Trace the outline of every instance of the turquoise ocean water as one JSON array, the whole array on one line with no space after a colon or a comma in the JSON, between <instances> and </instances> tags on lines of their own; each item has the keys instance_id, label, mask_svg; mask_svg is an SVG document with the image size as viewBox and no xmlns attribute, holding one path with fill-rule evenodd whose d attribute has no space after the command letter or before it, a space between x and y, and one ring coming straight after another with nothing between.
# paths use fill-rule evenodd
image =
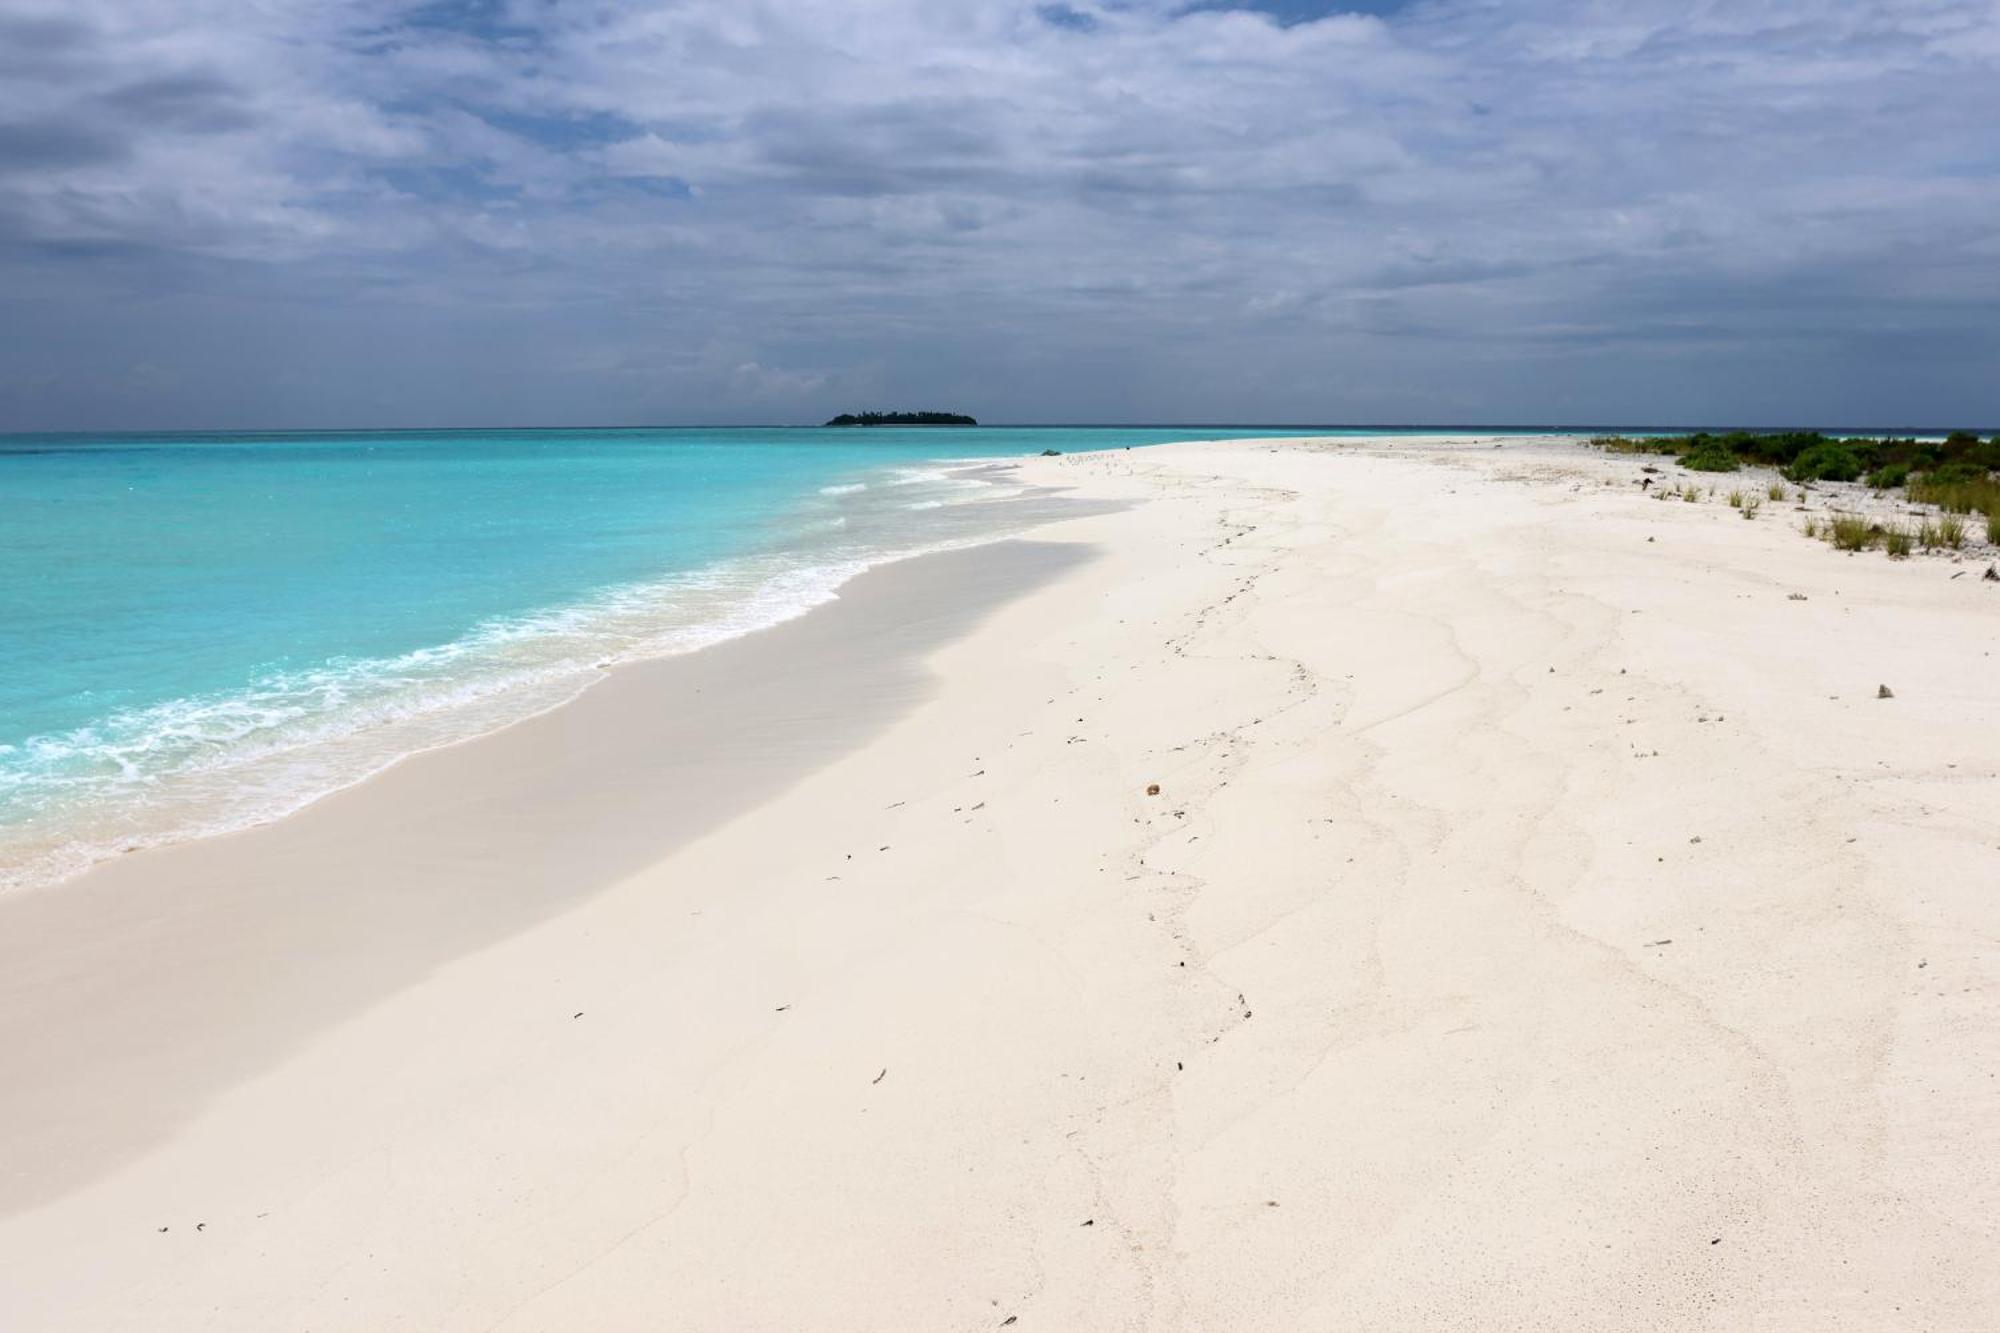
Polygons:
<instances>
[{"instance_id":1,"label":"turquoise ocean water","mask_svg":"<svg viewBox=\"0 0 2000 1333\"><path fill-rule=\"evenodd\" d=\"M1274 430L986 429L758 429L387 432L201 436L0 436L0 886L58 878L119 849L257 822L285 812L418 749L463 738L572 697L607 662L693 649L801 613L862 568L899 556L1003 536L1031 520L1005 470L964 461Z\"/></svg>"}]
</instances>

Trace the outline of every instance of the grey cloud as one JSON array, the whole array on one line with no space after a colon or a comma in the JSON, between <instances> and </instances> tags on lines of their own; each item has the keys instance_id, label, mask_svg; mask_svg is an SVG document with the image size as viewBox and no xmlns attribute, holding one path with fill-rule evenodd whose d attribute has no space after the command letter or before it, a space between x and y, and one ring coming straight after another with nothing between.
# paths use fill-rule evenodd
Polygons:
<instances>
[{"instance_id":1,"label":"grey cloud","mask_svg":"<svg viewBox=\"0 0 2000 1333\"><path fill-rule=\"evenodd\" d=\"M0 287L0 304L20 382L4 409L13 424L89 424L91 359L176 368L156 403L193 423L306 424L315 419L445 422L502 412L521 420L806 417L812 394L962 400L993 418L1785 419L1830 411L1889 420L2000 418L2000 390L1975 365L2000 351L2000 22L1986 0L1757 0L1697 9L1663 0L1428 0L1362 17L1308 4L1191 8L1180 0L1048 6L1022 0L785 6L710 0L577 6L235 5L226 0L80 0L0 30L0 50L43 52L1 88ZM144 425L148 379L124 377L117 424ZM492 374L463 369L473 347Z\"/></svg>"},{"instance_id":2,"label":"grey cloud","mask_svg":"<svg viewBox=\"0 0 2000 1333\"><path fill-rule=\"evenodd\" d=\"M258 122L248 107L242 89L210 72L188 71L141 79L109 91L98 103L122 120L140 126L199 134L221 133L249 128Z\"/></svg>"},{"instance_id":3,"label":"grey cloud","mask_svg":"<svg viewBox=\"0 0 2000 1333\"><path fill-rule=\"evenodd\" d=\"M117 137L86 126L53 119L0 124L0 174L23 174L110 162L126 156L126 145Z\"/></svg>"},{"instance_id":4,"label":"grey cloud","mask_svg":"<svg viewBox=\"0 0 2000 1333\"><path fill-rule=\"evenodd\" d=\"M95 33L90 25L74 17L56 13L36 15L0 13L0 68L19 70L33 62L54 59L90 46Z\"/></svg>"}]
</instances>

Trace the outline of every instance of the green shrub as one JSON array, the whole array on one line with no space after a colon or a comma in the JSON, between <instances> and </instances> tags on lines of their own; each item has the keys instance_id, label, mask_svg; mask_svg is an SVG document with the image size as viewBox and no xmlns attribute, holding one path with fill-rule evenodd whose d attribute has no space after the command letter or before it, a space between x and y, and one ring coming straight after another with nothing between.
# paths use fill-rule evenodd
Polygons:
<instances>
[{"instance_id":1,"label":"green shrub","mask_svg":"<svg viewBox=\"0 0 2000 1333\"><path fill-rule=\"evenodd\" d=\"M1825 480L1832 481L1853 481L1863 472L1862 462L1852 449L1843 443L1823 442L1814 445L1799 454L1786 470L1786 475L1795 481Z\"/></svg>"},{"instance_id":2,"label":"green shrub","mask_svg":"<svg viewBox=\"0 0 2000 1333\"><path fill-rule=\"evenodd\" d=\"M1879 490L1897 487L1905 485L1911 473L1911 465L1907 462L1899 461L1885 464L1875 469L1868 477L1869 486Z\"/></svg>"},{"instance_id":3,"label":"green shrub","mask_svg":"<svg viewBox=\"0 0 2000 1333\"><path fill-rule=\"evenodd\" d=\"M1789 463L1802 452L1822 442L1825 438L1816 432L1782 432L1762 434L1736 431L1719 437L1696 436L1694 440L1713 439L1739 456L1751 458L1767 464L1782 465Z\"/></svg>"},{"instance_id":4,"label":"green shrub","mask_svg":"<svg viewBox=\"0 0 2000 1333\"><path fill-rule=\"evenodd\" d=\"M1635 438L1620 436L1597 436L1588 441L1591 445L1613 453L1628 454L1666 454L1678 452L1680 441L1670 438Z\"/></svg>"},{"instance_id":5,"label":"green shrub","mask_svg":"<svg viewBox=\"0 0 2000 1333\"><path fill-rule=\"evenodd\" d=\"M1961 459L1939 465L1924 474L1925 481L1933 483L1948 484L1985 481L1987 469L1968 459Z\"/></svg>"},{"instance_id":6,"label":"green shrub","mask_svg":"<svg viewBox=\"0 0 2000 1333\"><path fill-rule=\"evenodd\" d=\"M1681 458L1681 465L1691 470L1716 473L1737 471L1740 466L1738 457L1726 447L1718 444L1703 444Z\"/></svg>"},{"instance_id":7,"label":"green shrub","mask_svg":"<svg viewBox=\"0 0 2000 1333\"><path fill-rule=\"evenodd\" d=\"M1961 461L1988 471L2000 471L2000 434L1990 443L1967 431L1957 431L1942 440L1919 440L1911 437L1851 438L1831 439L1817 432L1793 431L1758 433L1731 431L1655 437L1599 436L1592 443L1611 452L1672 454L1685 459L1700 457L1705 461L1696 470L1721 471L1734 470L1719 461L1724 454L1740 463L1752 463L1781 468L1797 479L1849 479L1899 465L1910 471L1922 471ZM1850 454L1859 468L1849 477L1844 460ZM1834 472L1824 471L1823 459L1836 459Z\"/></svg>"}]
</instances>

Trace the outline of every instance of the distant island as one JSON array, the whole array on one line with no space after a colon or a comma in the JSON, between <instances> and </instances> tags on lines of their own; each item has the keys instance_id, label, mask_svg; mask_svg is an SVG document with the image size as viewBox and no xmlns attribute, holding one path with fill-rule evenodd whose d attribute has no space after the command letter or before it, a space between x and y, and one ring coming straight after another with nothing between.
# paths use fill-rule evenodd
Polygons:
<instances>
[{"instance_id":1,"label":"distant island","mask_svg":"<svg viewBox=\"0 0 2000 1333\"><path fill-rule=\"evenodd\" d=\"M977 426L977 420L969 415L930 411L911 412L869 412L841 414L824 423L829 427L852 426Z\"/></svg>"}]
</instances>

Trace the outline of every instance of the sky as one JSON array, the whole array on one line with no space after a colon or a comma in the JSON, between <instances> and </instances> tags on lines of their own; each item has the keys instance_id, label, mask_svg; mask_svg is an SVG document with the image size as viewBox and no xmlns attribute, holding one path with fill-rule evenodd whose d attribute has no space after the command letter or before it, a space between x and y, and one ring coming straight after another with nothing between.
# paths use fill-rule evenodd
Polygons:
<instances>
[{"instance_id":1,"label":"sky","mask_svg":"<svg viewBox=\"0 0 2000 1333\"><path fill-rule=\"evenodd\" d=\"M938 408L1005 422L2000 426L2000 0L1264 0L562 0L0 0L0 430L812 422L850 408Z\"/></svg>"}]
</instances>

